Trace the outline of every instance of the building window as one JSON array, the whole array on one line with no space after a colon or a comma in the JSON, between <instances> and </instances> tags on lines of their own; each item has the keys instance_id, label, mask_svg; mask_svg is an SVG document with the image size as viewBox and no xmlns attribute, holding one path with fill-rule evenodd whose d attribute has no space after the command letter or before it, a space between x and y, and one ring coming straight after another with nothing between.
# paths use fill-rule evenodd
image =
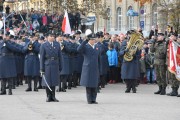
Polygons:
<instances>
[{"instance_id":1,"label":"building window","mask_svg":"<svg viewBox=\"0 0 180 120\"><path fill-rule=\"evenodd\" d=\"M121 31L122 27L122 11L120 7L117 9L117 30Z\"/></svg>"},{"instance_id":2,"label":"building window","mask_svg":"<svg viewBox=\"0 0 180 120\"><path fill-rule=\"evenodd\" d=\"M152 7L152 25L155 26L157 25L157 4L154 4Z\"/></svg>"},{"instance_id":3,"label":"building window","mask_svg":"<svg viewBox=\"0 0 180 120\"><path fill-rule=\"evenodd\" d=\"M129 30L134 29L134 17L130 16L129 17Z\"/></svg>"},{"instance_id":4,"label":"building window","mask_svg":"<svg viewBox=\"0 0 180 120\"><path fill-rule=\"evenodd\" d=\"M111 11L109 7L107 10L108 19L107 22L107 31L110 31L111 27L111 18L112 20L111 15Z\"/></svg>"},{"instance_id":5,"label":"building window","mask_svg":"<svg viewBox=\"0 0 180 120\"><path fill-rule=\"evenodd\" d=\"M129 30L134 29L134 17L132 16L128 16L128 22ZM128 10L133 8L131 7L133 6L130 6L129 5Z\"/></svg>"}]
</instances>

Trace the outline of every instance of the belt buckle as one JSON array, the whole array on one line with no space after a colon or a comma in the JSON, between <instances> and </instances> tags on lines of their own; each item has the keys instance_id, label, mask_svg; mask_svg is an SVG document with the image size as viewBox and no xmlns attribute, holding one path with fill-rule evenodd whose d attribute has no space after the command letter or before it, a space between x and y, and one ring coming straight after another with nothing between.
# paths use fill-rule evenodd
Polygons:
<instances>
[{"instance_id":1,"label":"belt buckle","mask_svg":"<svg viewBox=\"0 0 180 120\"><path fill-rule=\"evenodd\" d=\"M55 60L55 57L51 57L51 60Z\"/></svg>"}]
</instances>

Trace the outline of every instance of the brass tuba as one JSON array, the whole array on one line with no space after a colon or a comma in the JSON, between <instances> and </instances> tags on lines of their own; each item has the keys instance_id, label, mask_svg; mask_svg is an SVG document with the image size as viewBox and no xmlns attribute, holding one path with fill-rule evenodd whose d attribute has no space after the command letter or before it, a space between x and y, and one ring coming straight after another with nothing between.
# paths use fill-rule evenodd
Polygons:
<instances>
[{"instance_id":1,"label":"brass tuba","mask_svg":"<svg viewBox=\"0 0 180 120\"><path fill-rule=\"evenodd\" d=\"M141 50L144 44L144 38L141 33L137 32L132 32L131 35L130 39L127 45L127 47L128 51L124 54L124 59L127 61L132 61L133 60L133 56L136 52L137 50Z\"/></svg>"}]
</instances>

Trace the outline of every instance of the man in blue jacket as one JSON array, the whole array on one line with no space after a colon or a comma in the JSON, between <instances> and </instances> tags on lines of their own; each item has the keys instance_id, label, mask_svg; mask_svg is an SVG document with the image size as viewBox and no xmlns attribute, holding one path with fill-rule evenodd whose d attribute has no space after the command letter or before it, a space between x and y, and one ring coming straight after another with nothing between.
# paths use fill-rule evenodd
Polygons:
<instances>
[{"instance_id":1,"label":"man in blue jacket","mask_svg":"<svg viewBox=\"0 0 180 120\"><path fill-rule=\"evenodd\" d=\"M46 87L47 98L46 102L51 102L51 101L55 102L59 102L55 97L55 86L59 86L58 85L59 80L60 72L62 69L62 58L60 44L57 42L56 42L53 34L49 34L47 40L48 38L48 41L41 45L40 52L40 67L42 78L43 78L42 85Z\"/></svg>"},{"instance_id":2,"label":"man in blue jacket","mask_svg":"<svg viewBox=\"0 0 180 120\"><path fill-rule=\"evenodd\" d=\"M95 44L95 37L94 37L91 35L89 39L90 40L87 40L83 41L81 45L77 48L78 52L79 52L84 56L84 60L83 64L81 77L80 84L81 85L86 87L86 91L87 99L88 104L99 104L96 101L97 94L97 90L99 79L99 74L98 61L99 51L98 53L98 48Z\"/></svg>"},{"instance_id":3,"label":"man in blue jacket","mask_svg":"<svg viewBox=\"0 0 180 120\"><path fill-rule=\"evenodd\" d=\"M32 91L31 82L33 78L34 82L34 91L38 92L37 86L38 80L39 82L40 70L40 66L38 54L39 54L40 43L38 41L38 35L32 34L30 38L30 42L27 43L24 48L24 52L26 56L25 57L24 71L24 75L27 77L28 87L25 92Z\"/></svg>"}]
</instances>

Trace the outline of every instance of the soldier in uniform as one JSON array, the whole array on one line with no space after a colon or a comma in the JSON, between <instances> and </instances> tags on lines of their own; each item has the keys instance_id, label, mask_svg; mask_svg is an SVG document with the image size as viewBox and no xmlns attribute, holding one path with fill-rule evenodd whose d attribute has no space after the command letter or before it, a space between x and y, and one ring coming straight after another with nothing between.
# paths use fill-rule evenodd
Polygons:
<instances>
[{"instance_id":1,"label":"soldier in uniform","mask_svg":"<svg viewBox=\"0 0 180 120\"><path fill-rule=\"evenodd\" d=\"M42 86L45 86L46 88L47 98L46 102L51 102L51 101L55 102L59 102L55 97L55 86L59 86L58 85L59 80L60 72L62 69L62 60L60 44L59 43L55 41L55 38L53 34L49 34L47 40L48 38L48 41L42 44L40 50L40 67L42 78L43 76Z\"/></svg>"},{"instance_id":2,"label":"soldier in uniform","mask_svg":"<svg viewBox=\"0 0 180 120\"><path fill-rule=\"evenodd\" d=\"M4 41L2 36L0 36L0 67L1 65L0 70L0 79L2 80L1 83L1 90L0 95L5 95L6 93L6 83L8 83L8 87L9 89L8 94L11 95L12 95L13 77L14 79L17 75L15 59L14 54L14 50L18 50L16 51L21 52L20 49L22 48L17 48L19 47L15 45L14 42L10 41L9 37L5 37L4 35Z\"/></svg>"},{"instance_id":3,"label":"soldier in uniform","mask_svg":"<svg viewBox=\"0 0 180 120\"><path fill-rule=\"evenodd\" d=\"M74 36L71 36L70 41L70 52L69 50L70 54L69 52L70 58L70 64L71 72L70 77L68 83L68 89L71 89L71 87L76 87L77 85L78 79L77 81L78 77L77 77L79 62L77 49L79 45L79 44L76 43L75 38Z\"/></svg>"},{"instance_id":4,"label":"soldier in uniform","mask_svg":"<svg viewBox=\"0 0 180 120\"><path fill-rule=\"evenodd\" d=\"M72 87L75 87L79 85L80 81L80 80L82 69L83 62L84 58L82 54L78 53L76 59L78 62L77 71L78 72L74 73L74 79L73 77L74 81L76 81L74 85L73 83L74 86ZM75 38L76 44L80 45L83 41L81 37L81 32L82 31L78 30L75 35L76 37Z\"/></svg>"},{"instance_id":5,"label":"soldier in uniform","mask_svg":"<svg viewBox=\"0 0 180 120\"><path fill-rule=\"evenodd\" d=\"M81 85L86 87L86 91L87 99L88 104L99 104L96 101L97 93L97 89L99 81L99 72L98 59L99 53L98 48L95 44L95 37L94 37L91 35L89 39L89 40L82 41L84 42L79 46L77 50L84 56L84 60L83 64L81 77L80 84Z\"/></svg>"},{"instance_id":6,"label":"soldier in uniform","mask_svg":"<svg viewBox=\"0 0 180 120\"><path fill-rule=\"evenodd\" d=\"M179 85L180 83L177 79L175 75L175 74L172 73L168 71L168 78L169 82L171 85L172 91L166 95L171 96L177 96L178 94ZM176 33L172 33L170 37L170 40L175 41L176 41L178 36L177 35ZM169 58L167 56L167 62Z\"/></svg>"},{"instance_id":7,"label":"soldier in uniform","mask_svg":"<svg viewBox=\"0 0 180 120\"><path fill-rule=\"evenodd\" d=\"M66 92L67 86L67 82L69 78L69 76L71 72L70 65L69 50L70 43L69 40L69 35L64 35L64 39L61 44L62 44L63 47L62 52L62 60L63 62L62 67L62 71L60 72L60 76L59 89L58 87L57 92L63 91L61 92Z\"/></svg>"},{"instance_id":8,"label":"soldier in uniform","mask_svg":"<svg viewBox=\"0 0 180 120\"><path fill-rule=\"evenodd\" d=\"M123 56L124 56L125 53L129 51L128 50L126 47L127 47L127 42L129 41L125 40L124 40L121 45L120 54L119 52L120 57L124 58L123 59L122 61L121 72L121 78L125 80L127 88L125 92L126 93L130 93L132 87L133 94L134 93L136 93L136 82L137 80L140 76L140 71L139 66L140 68L139 62L140 56L140 52L141 51L137 50L133 57L133 60L131 61L126 61Z\"/></svg>"},{"instance_id":9,"label":"soldier in uniform","mask_svg":"<svg viewBox=\"0 0 180 120\"><path fill-rule=\"evenodd\" d=\"M155 55L154 58L155 56L154 61L154 65L156 74L156 78L158 86L159 86L159 90L153 94L157 94L164 95L166 94L166 85L167 87L166 78L166 57L167 49L166 44L164 40L164 35L163 33L159 33L158 36L157 41L153 41L153 43L151 47L150 46L150 50L152 53L153 51Z\"/></svg>"},{"instance_id":10,"label":"soldier in uniform","mask_svg":"<svg viewBox=\"0 0 180 120\"><path fill-rule=\"evenodd\" d=\"M100 78L99 85L101 88L105 88L107 74L109 65L108 64L108 58L106 54L107 50L108 50L104 44L103 43L103 34L102 32L98 32L97 34L96 32L97 39L96 39L98 48L99 52L99 66Z\"/></svg>"},{"instance_id":11,"label":"soldier in uniform","mask_svg":"<svg viewBox=\"0 0 180 120\"><path fill-rule=\"evenodd\" d=\"M39 82L40 70L40 66L38 54L39 54L40 47L40 43L38 41L38 34L32 34L30 38L30 42L27 43L24 48L25 58L24 71L24 75L27 77L28 87L25 92L32 91L32 87L31 84L33 78L34 81L34 91L38 92L37 86L38 80Z\"/></svg>"}]
</instances>

